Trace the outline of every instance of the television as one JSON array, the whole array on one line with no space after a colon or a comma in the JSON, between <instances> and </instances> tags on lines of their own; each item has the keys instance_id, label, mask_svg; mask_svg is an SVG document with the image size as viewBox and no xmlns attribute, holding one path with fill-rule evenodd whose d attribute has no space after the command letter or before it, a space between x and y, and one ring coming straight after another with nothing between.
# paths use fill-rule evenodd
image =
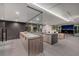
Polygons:
<instances>
[{"instance_id":1,"label":"television","mask_svg":"<svg viewBox=\"0 0 79 59\"><path fill-rule=\"evenodd\" d=\"M74 25L63 25L62 28L62 30L73 30L74 29Z\"/></svg>"}]
</instances>

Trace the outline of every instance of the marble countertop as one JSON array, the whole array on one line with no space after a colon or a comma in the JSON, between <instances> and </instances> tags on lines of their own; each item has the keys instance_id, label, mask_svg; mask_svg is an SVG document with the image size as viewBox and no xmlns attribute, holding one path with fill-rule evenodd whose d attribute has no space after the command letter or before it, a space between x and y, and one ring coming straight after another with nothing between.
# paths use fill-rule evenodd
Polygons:
<instances>
[{"instance_id":1,"label":"marble countertop","mask_svg":"<svg viewBox=\"0 0 79 59\"><path fill-rule=\"evenodd\" d=\"M57 33L44 33L42 34L50 35L55 34L59 34Z\"/></svg>"},{"instance_id":2,"label":"marble countertop","mask_svg":"<svg viewBox=\"0 0 79 59\"><path fill-rule=\"evenodd\" d=\"M39 37L41 36L30 33L25 34L27 35L27 38L34 38Z\"/></svg>"},{"instance_id":3,"label":"marble countertop","mask_svg":"<svg viewBox=\"0 0 79 59\"><path fill-rule=\"evenodd\" d=\"M26 32L22 32L20 33L26 37L26 38L31 39L37 38L41 36L39 35L34 34L32 33Z\"/></svg>"}]
</instances>

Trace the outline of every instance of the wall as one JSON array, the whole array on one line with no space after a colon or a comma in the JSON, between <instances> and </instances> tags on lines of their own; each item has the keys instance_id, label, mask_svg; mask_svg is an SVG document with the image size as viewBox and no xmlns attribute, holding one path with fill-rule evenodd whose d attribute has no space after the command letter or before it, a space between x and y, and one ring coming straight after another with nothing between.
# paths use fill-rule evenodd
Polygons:
<instances>
[{"instance_id":1,"label":"wall","mask_svg":"<svg viewBox=\"0 0 79 59\"><path fill-rule=\"evenodd\" d=\"M1 33L2 33L1 28L3 28L3 26L2 22L5 22L5 27L7 30L7 40L15 39L19 38L19 33L25 31L25 27L26 25L27 24L18 22L6 21L0 21L0 36L0 40L2 40L1 36L2 38L2 34Z\"/></svg>"},{"instance_id":2,"label":"wall","mask_svg":"<svg viewBox=\"0 0 79 59\"><path fill-rule=\"evenodd\" d=\"M3 22L0 22L0 42L2 39L2 32Z\"/></svg>"},{"instance_id":3,"label":"wall","mask_svg":"<svg viewBox=\"0 0 79 59\"><path fill-rule=\"evenodd\" d=\"M10 22L6 22L7 34L7 38L8 40L13 39L19 38L19 33L25 31L25 25L27 24L22 23Z\"/></svg>"}]
</instances>

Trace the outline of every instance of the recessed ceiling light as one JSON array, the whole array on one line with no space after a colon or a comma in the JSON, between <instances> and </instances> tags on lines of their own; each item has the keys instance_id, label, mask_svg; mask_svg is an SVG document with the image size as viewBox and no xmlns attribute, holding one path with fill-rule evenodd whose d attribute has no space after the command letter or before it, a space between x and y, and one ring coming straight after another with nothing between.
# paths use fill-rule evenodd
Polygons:
<instances>
[{"instance_id":1,"label":"recessed ceiling light","mask_svg":"<svg viewBox=\"0 0 79 59\"><path fill-rule=\"evenodd\" d=\"M1 18L2 19L4 19L3 15Z\"/></svg>"},{"instance_id":2,"label":"recessed ceiling light","mask_svg":"<svg viewBox=\"0 0 79 59\"><path fill-rule=\"evenodd\" d=\"M19 15L21 13L17 11L16 14L17 15Z\"/></svg>"},{"instance_id":3,"label":"recessed ceiling light","mask_svg":"<svg viewBox=\"0 0 79 59\"><path fill-rule=\"evenodd\" d=\"M32 22L34 21L29 21Z\"/></svg>"},{"instance_id":4,"label":"recessed ceiling light","mask_svg":"<svg viewBox=\"0 0 79 59\"><path fill-rule=\"evenodd\" d=\"M17 21L18 21L18 19L14 20Z\"/></svg>"},{"instance_id":5,"label":"recessed ceiling light","mask_svg":"<svg viewBox=\"0 0 79 59\"><path fill-rule=\"evenodd\" d=\"M39 21L39 18L36 18L37 21Z\"/></svg>"},{"instance_id":6,"label":"recessed ceiling light","mask_svg":"<svg viewBox=\"0 0 79 59\"><path fill-rule=\"evenodd\" d=\"M60 18L65 21L69 22L70 20L59 15L45 8L41 6L36 3L31 3L36 6L37 6L46 11Z\"/></svg>"},{"instance_id":7,"label":"recessed ceiling light","mask_svg":"<svg viewBox=\"0 0 79 59\"><path fill-rule=\"evenodd\" d=\"M3 17L0 19L5 19Z\"/></svg>"}]
</instances>

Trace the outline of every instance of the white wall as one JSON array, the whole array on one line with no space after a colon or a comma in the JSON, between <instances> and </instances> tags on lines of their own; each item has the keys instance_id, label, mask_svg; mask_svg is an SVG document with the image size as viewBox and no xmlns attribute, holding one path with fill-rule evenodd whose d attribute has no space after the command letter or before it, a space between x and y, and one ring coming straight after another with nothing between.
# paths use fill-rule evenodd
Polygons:
<instances>
[{"instance_id":1,"label":"white wall","mask_svg":"<svg viewBox=\"0 0 79 59\"><path fill-rule=\"evenodd\" d=\"M4 12L5 14L4 8L4 4L2 3L0 3L0 19L3 19L4 17Z\"/></svg>"}]
</instances>

